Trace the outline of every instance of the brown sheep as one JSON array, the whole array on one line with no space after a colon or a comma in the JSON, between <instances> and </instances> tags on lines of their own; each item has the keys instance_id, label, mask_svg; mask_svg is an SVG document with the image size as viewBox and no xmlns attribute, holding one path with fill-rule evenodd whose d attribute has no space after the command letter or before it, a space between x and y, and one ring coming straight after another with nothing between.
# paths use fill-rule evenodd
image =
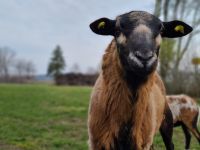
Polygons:
<instances>
[{"instance_id":1,"label":"brown sheep","mask_svg":"<svg viewBox=\"0 0 200 150\"><path fill-rule=\"evenodd\" d=\"M196 101L192 98L186 95L182 94L183 95L171 95L167 96L167 101L168 103L173 116L173 119L174 127L181 126L185 135L185 149L189 149L190 147L191 136L190 132L195 136L199 143L200 143L200 133L198 130L197 126L199 118L199 108Z\"/></svg>"},{"instance_id":2,"label":"brown sheep","mask_svg":"<svg viewBox=\"0 0 200 150\"><path fill-rule=\"evenodd\" d=\"M107 18L102 18L95 21L90 26L93 32L102 35L112 35L114 38L106 50L102 62L102 71L97 80L92 93L89 111L88 122L89 138L90 150L149 150L152 144L155 133L160 129L161 135L162 135L167 149L172 150L173 146L171 139L173 124L173 120L171 112L168 107L166 100L165 90L162 81L156 71L158 60L159 50L161 41L161 37L178 37L183 36L192 31L192 28L186 24L180 21L162 22L156 17L146 12L140 11L134 11L118 16L115 21Z\"/></svg>"}]
</instances>

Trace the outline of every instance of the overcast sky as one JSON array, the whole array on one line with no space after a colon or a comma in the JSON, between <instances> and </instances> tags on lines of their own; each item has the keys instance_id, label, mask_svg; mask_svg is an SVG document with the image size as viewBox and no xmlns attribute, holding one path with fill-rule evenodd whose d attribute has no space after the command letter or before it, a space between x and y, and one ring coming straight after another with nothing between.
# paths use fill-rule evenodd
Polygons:
<instances>
[{"instance_id":1,"label":"overcast sky","mask_svg":"<svg viewBox=\"0 0 200 150\"><path fill-rule=\"evenodd\" d=\"M101 17L107 17L113 19L118 15L133 10L144 10L152 13L154 6L154 0L77 0L5 0L1 0L0 3L0 47L4 47L7 46L16 52L18 58L24 58L33 62L36 66L37 74L45 74L47 69L47 65L51 56L52 50L58 45L60 45L63 51L67 66L66 70L69 71L73 64L78 63L82 71L86 71L90 67L97 68L97 67L101 60L103 52L112 38L108 36L99 36L90 31L89 24L93 21Z\"/></svg>"}]
</instances>

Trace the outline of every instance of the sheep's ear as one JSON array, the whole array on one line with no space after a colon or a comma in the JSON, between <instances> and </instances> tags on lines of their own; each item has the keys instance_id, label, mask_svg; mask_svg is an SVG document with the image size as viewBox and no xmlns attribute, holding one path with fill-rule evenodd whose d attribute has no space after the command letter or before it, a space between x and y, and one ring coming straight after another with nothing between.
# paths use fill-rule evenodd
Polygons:
<instances>
[{"instance_id":1,"label":"sheep's ear","mask_svg":"<svg viewBox=\"0 0 200 150\"><path fill-rule=\"evenodd\" d=\"M116 22L115 20L111 20L107 18L103 18L99 19L90 24L90 27L93 32L97 34L104 35L114 35L115 29L115 22Z\"/></svg>"},{"instance_id":2,"label":"sheep's ear","mask_svg":"<svg viewBox=\"0 0 200 150\"><path fill-rule=\"evenodd\" d=\"M181 37L186 35L190 33L191 31L192 33L193 28L185 23L181 21L175 20L174 21L168 22L163 22L163 28L161 33L162 37L172 38Z\"/></svg>"}]
</instances>

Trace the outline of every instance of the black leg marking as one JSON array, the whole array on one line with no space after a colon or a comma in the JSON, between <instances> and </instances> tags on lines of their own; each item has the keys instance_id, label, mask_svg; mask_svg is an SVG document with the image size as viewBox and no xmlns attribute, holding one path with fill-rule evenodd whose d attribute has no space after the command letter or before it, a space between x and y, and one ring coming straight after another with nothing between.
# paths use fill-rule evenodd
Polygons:
<instances>
[{"instance_id":1,"label":"black leg marking","mask_svg":"<svg viewBox=\"0 0 200 150\"><path fill-rule=\"evenodd\" d=\"M184 132L185 136L185 149L189 149L190 147L191 135L188 128L183 124L182 123L182 128Z\"/></svg>"},{"instance_id":2,"label":"black leg marking","mask_svg":"<svg viewBox=\"0 0 200 150\"><path fill-rule=\"evenodd\" d=\"M173 119L172 114L168 106L167 105L167 109L165 111L165 118L162 123L160 128L160 132L162 137L165 144L166 150L174 150L174 145L172 141L173 129Z\"/></svg>"}]
</instances>

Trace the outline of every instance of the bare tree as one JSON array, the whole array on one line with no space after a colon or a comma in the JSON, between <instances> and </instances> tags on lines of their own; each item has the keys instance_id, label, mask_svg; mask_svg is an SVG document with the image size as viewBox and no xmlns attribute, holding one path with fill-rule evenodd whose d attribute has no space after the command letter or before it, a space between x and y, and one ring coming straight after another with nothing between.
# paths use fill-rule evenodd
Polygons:
<instances>
[{"instance_id":1,"label":"bare tree","mask_svg":"<svg viewBox=\"0 0 200 150\"><path fill-rule=\"evenodd\" d=\"M155 6L154 13L155 16L159 17L161 13L161 8L162 0L156 0Z\"/></svg>"},{"instance_id":2,"label":"bare tree","mask_svg":"<svg viewBox=\"0 0 200 150\"><path fill-rule=\"evenodd\" d=\"M2 48L0 48L0 75L2 79L3 77L6 81L9 77L9 74L10 68L13 64L15 55L14 51L13 51L10 49L6 47Z\"/></svg>"},{"instance_id":3,"label":"bare tree","mask_svg":"<svg viewBox=\"0 0 200 150\"><path fill-rule=\"evenodd\" d=\"M33 63L30 61L29 61L22 59L18 59L17 61L16 59L15 66L16 74L19 78L23 78L30 79L34 76L35 71L35 67Z\"/></svg>"},{"instance_id":4,"label":"bare tree","mask_svg":"<svg viewBox=\"0 0 200 150\"><path fill-rule=\"evenodd\" d=\"M25 67L26 69L25 64L23 59L18 59L17 61L16 59L15 65L16 75L19 77L21 77L25 75Z\"/></svg>"},{"instance_id":5,"label":"bare tree","mask_svg":"<svg viewBox=\"0 0 200 150\"><path fill-rule=\"evenodd\" d=\"M31 79L34 75L36 71L35 66L33 63L34 62L28 61L27 61L25 65L25 72L27 79Z\"/></svg>"}]
</instances>

